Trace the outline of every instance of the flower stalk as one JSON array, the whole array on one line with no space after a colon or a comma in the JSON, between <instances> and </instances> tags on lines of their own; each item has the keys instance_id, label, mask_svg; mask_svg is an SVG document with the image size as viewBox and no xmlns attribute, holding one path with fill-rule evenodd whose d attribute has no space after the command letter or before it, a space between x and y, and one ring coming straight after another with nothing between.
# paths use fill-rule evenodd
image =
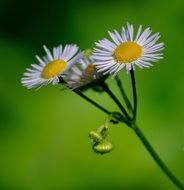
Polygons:
<instances>
[{"instance_id":1,"label":"flower stalk","mask_svg":"<svg viewBox=\"0 0 184 190\"><path fill-rule=\"evenodd\" d=\"M133 109L130 101L123 87L123 85L119 77L118 78L118 74L115 78L117 86L118 86L122 96L124 100L128 110L130 113L131 114L133 114Z\"/></svg>"},{"instance_id":2,"label":"flower stalk","mask_svg":"<svg viewBox=\"0 0 184 190\"><path fill-rule=\"evenodd\" d=\"M109 115L110 114L112 113L106 109L91 99L85 95L81 92L77 90L74 90L75 93L79 95L79 96L83 98L87 101L89 102L96 107L105 113Z\"/></svg>"},{"instance_id":3,"label":"flower stalk","mask_svg":"<svg viewBox=\"0 0 184 190\"><path fill-rule=\"evenodd\" d=\"M132 120L135 121L136 120L137 110L137 96L136 87L136 83L134 74L134 70L132 69L130 70L131 80L132 85L133 99L134 105L133 112L133 116Z\"/></svg>"},{"instance_id":4,"label":"flower stalk","mask_svg":"<svg viewBox=\"0 0 184 190\"><path fill-rule=\"evenodd\" d=\"M118 99L113 93L105 82L101 82L103 83L100 83L100 85L102 88L109 96L116 104L120 109L122 113L125 118L127 125L130 119L131 120L130 116L129 115L122 104L121 103Z\"/></svg>"}]
</instances>

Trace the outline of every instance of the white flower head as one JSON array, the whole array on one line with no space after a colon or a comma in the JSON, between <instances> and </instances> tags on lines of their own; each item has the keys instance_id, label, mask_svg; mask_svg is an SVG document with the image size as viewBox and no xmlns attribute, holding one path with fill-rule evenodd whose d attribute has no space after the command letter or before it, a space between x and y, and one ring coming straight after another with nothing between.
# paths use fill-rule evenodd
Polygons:
<instances>
[{"instance_id":1,"label":"white flower head","mask_svg":"<svg viewBox=\"0 0 184 190\"><path fill-rule=\"evenodd\" d=\"M146 28L143 32L142 29L142 25L139 26L136 36L134 33L134 28L132 24L127 23L127 28L122 27L121 34L115 30L112 32L108 32L113 41L111 41L105 38L95 43L96 47L93 51L93 59L95 60L94 64L99 72L103 72L103 74L111 73L114 78L121 69L126 68L128 73L131 69L135 69L135 65L141 68L153 66L151 62L155 62L163 58L161 52L163 49L164 43L156 43L160 37L160 33L151 34L152 30L150 28Z\"/></svg>"},{"instance_id":2,"label":"white flower head","mask_svg":"<svg viewBox=\"0 0 184 190\"><path fill-rule=\"evenodd\" d=\"M47 84L52 83L53 85L58 83L59 81L59 77L62 77L64 73L68 71L76 62L77 61L82 58L83 54L83 52L78 52L79 49L77 45L69 44L71 45L67 45L64 47L61 45L57 47L54 47L52 52L45 46L43 46L44 50L45 50L46 54L42 59L38 56L36 56L37 59L39 63L37 64L31 64L32 68L28 68L26 72L24 73L22 78L21 81L23 85L29 89L35 87L40 87Z\"/></svg>"},{"instance_id":3,"label":"white flower head","mask_svg":"<svg viewBox=\"0 0 184 190\"><path fill-rule=\"evenodd\" d=\"M99 79L102 75L102 74L98 72L93 64L94 60L93 59L89 57L89 58L84 57L84 58L79 60L78 63L73 66L63 77L64 81L66 82L66 86L70 88L71 89L76 89L82 87Z\"/></svg>"}]
</instances>

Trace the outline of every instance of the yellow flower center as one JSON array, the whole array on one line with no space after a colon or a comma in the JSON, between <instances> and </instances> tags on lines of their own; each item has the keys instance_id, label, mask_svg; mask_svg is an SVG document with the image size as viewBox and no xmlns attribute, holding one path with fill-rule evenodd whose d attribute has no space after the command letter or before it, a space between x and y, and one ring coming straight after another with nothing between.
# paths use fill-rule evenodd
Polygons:
<instances>
[{"instance_id":1,"label":"yellow flower center","mask_svg":"<svg viewBox=\"0 0 184 190\"><path fill-rule=\"evenodd\" d=\"M63 60L55 60L53 61L52 61L45 66L42 72L42 78L47 79L53 78L54 77L58 75L65 70L66 66L67 66L67 62L66 62Z\"/></svg>"},{"instance_id":2,"label":"yellow flower center","mask_svg":"<svg viewBox=\"0 0 184 190\"><path fill-rule=\"evenodd\" d=\"M137 60L142 54L142 47L135 42L128 41L123 43L118 46L117 47L114 52L114 55L113 55L116 61L120 63L127 63Z\"/></svg>"},{"instance_id":3,"label":"yellow flower center","mask_svg":"<svg viewBox=\"0 0 184 190\"><path fill-rule=\"evenodd\" d=\"M93 64L89 64L83 72L83 73L80 78L80 81L84 83L87 83L91 81L91 77L92 77L95 71L95 66Z\"/></svg>"},{"instance_id":4,"label":"yellow flower center","mask_svg":"<svg viewBox=\"0 0 184 190\"><path fill-rule=\"evenodd\" d=\"M95 66L91 64L89 64L85 70L85 73L89 75L93 75L93 74L95 70Z\"/></svg>"}]
</instances>

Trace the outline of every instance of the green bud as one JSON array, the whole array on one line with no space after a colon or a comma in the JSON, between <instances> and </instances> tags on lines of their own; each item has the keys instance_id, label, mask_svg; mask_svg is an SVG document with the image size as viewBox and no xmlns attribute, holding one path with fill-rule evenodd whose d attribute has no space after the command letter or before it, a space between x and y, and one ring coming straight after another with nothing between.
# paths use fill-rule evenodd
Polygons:
<instances>
[{"instance_id":1,"label":"green bud","mask_svg":"<svg viewBox=\"0 0 184 190\"><path fill-rule=\"evenodd\" d=\"M93 150L97 153L103 154L106 153L110 152L113 148L113 145L108 141L104 139L101 141L101 142L95 145L94 144Z\"/></svg>"},{"instance_id":2,"label":"green bud","mask_svg":"<svg viewBox=\"0 0 184 190\"><path fill-rule=\"evenodd\" d=\"M85 58L89 58L90 57L92 53L92 49L87 49L86 51L85 49L84 56Z\"/></svg>"},{"instance_id":3,"label":"green bud","mask_svg":"<svg viewBox=\"0 0 184 190\"><path fill-rule=\"evenodd\" d=\"M95 142L95 143L99 143L102 139L102 135L98 132L94 131L91 131L89 134L89 138Z\"/></svg>"}]
</instances>

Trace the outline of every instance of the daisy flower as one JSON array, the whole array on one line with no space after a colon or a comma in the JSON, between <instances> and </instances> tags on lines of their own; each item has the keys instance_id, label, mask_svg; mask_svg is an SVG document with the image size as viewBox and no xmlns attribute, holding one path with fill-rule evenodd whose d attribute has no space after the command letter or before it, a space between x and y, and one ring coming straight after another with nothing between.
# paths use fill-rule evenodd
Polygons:
<instances>
[{"instance_id":1,"label":"daisy flower","mask_svg":"<svg viewBox=\"0 0 184 190\"><path fill-rule=\"evenodd\" d=\"M112 32L108 32L112 40L111 41L105 38L95 43L96 47L93 51L93 59L95 60L94 64L99 72L103 72L105 74L109 73L113 75L114 78L121 69L126 68L128 73L131 69L135 69L135 65L141 68L153 66L151 62L155 62L162 58L163 53L159 53L163 50L164 43L156 43L160 37L160 33L151 34L152 30L150 28L146 28L143 32L142 29L142 25L140 25L135 36L134 33L134 27L127 22L127 28L122 27L121 34L115 30Z\"/></svg>"},{"instance_id":2,"label":"daisy flower","mask_svg":"<svg viewBox=\"0 0 184 190\"><path fill-rule=\"evenodd\" d=\"M67 45L64 47L61 45L57 47L54 47L52 52L45 46L43 46L44 50L45 50L46 54L42 59L38 56L36 56L37 59L39 63L37 64L31 64L32 68L28 68L26 72L24 73L22 78L21 81L23 85L29 89L35 87L40 87L47 84L52 83L53 85L58 83L59 81L59 77L63 77L61 76L72 67L76 62L77 61L82 58L83 54L82 52L78 53L79 48L75 45L71 44L72 45Z\"/></svg>"},{"instance_id":3,"label":"daisy flower","mask_svg":"<svg viewBox=\"0 0 184 190\"><path fill-rule=\"evenodd\" d=\"M89 58L84 57L84 58L79 60L78 63L73 66L63 77L64 81L66 82L66 86L70 88L70 89L74 89L85 86L90 83L94 82L96 80L101 79L99 78L103 75L102 74L98 72L93 64L94 60L93 59L89 57Z\"/></svg>"}]
</instances>

